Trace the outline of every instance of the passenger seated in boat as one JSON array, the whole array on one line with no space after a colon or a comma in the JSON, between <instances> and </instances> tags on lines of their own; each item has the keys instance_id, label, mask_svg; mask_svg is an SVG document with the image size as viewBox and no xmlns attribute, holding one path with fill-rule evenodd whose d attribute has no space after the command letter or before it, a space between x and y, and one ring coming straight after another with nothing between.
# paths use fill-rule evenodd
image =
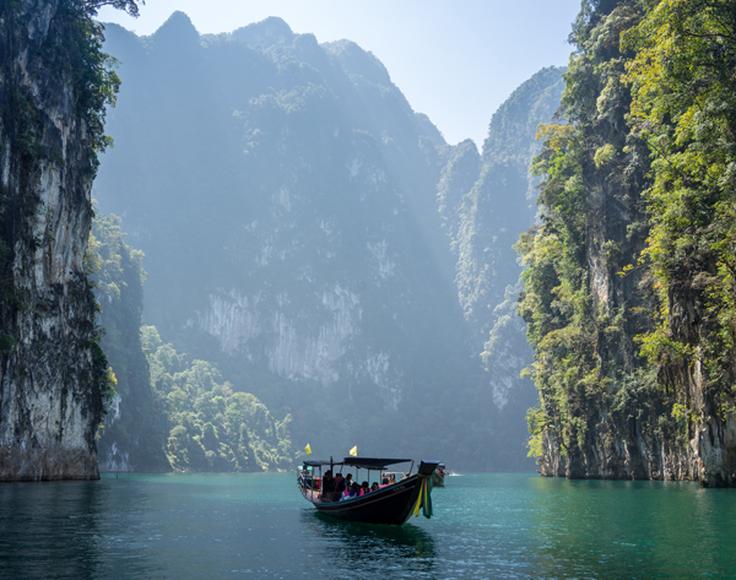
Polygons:
<instances>
[{"instance_id":1,"label":"passenger seated in boat","mask_svg":"<svg viewBox=\"0 0 736 580\"><path fill-rule=\"evenodd\" d=\"M360 487L358 483L357 482L353 482L351 488L350 497L355 497L360 495Z\"/></svg>"},{"instance_id":2,"label":"passenger seated in boat","mask_svg":"<svg viewBox=\"0 0 736 580\"><path fill-rule=\"evenodd\" d=\"M353 484L352 475L351 473L348 473L345 479L345 487L344 494L349 496L350 494L351 496L351 489Z\"/></svg>"},{"instance_id":3,"label":"passenger seated in boat","mask_svg":"<svg viewBox=\"0 0 736 580\"><path fill-rule=\"evenodd\" d=\"M360 494L361 496L365 495L370 492L368 481L363 481L361 485Z\"/></svg>"},{"instance_id":4,"label":"passenger seated in boat","mask_svg":"<svg viewBox=\"0 0 736 580\"><path fill-rule=\"evenodd\" d=\"M378 482L374 482L371 486L370 491L373 492L378 490L379 489L379 485Z\"/></svg>"},{"instance_id":5,"label":"passenger seated in boat","mask_svg":"<svg viewBox=\"0 0 736 580\"><path fill-rule=\"evenodd\" d=\"M336 483L331 470L327 470L323 476L322 485L322 497L328 500L332 500L335 493L335 487Z\"/></svg>"},{"instance_id":6,"label":"passenger seated in boat","mask_svg":"<svg viewBox=\"0 0 736 580\"><path fill-rule=\"evenodd\" d=\"M346 483L345 479L341 473L337 473L335 477L335 491L337 495L338 493L338 498L342 496L346 488Z\"/></svg>"},{"instance_id":7,"label":"passenger seated in boat","mask_svg":"<svg viewBox=\"0 0 736 580\"><path fill-rule=\"evenodd\" d=\"M382 480L381 486L379 487L384 487L389 485L389 479L386 477L385 476Z\"/></svg>"}]
</instances>

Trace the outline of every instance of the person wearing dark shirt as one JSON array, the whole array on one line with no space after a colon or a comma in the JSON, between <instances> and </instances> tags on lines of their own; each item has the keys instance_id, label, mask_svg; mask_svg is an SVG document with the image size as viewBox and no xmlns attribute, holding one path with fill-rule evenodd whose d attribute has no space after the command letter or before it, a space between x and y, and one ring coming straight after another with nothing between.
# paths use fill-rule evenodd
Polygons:
<instances>
[{"instance_id":1,"label":"person wearing dark shirt","mask_svg":"<svg viewBox=\"0 0 736 580\"><path fill-rule=\"evenodd\" d=\"M338 473L335 477L335 492L338 498L343 494L346 488L346 481L342 474Z\"/></svg>"},{"instance_id":2,"label":"person wearing dark shirt","mask_svg":"<svg viewBox=\"0 0 736 580\"><path fill-rule=\"evenodd\" d=\"M322 497L328 500L332 500L334 495L336 483L331 470L327 470L323 476L322 487Z\"/></svg>"},{"instance_id":3,"label":"person wearing dark shirt","mask_svg":"<svg viewBox=\"0 0 736 580\"><path fill-rule=\"evenodd\" d=\"M353 482L352 477L353 477L351 473L348 473L345 480L346 493L349 495L352 495L352 488Z\"/></svg>"}]
</instances>

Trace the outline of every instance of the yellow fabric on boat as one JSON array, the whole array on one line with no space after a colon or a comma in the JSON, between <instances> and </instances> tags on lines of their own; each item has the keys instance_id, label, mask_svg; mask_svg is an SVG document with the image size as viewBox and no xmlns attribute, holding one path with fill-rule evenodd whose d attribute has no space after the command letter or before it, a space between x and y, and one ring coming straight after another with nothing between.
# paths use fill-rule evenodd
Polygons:
<instances>
[{"instance_id":1,"label":"yellow fabric on boat","mask_svg":"<svg viewBox=\"0 0 736 580\"><path fill-rule=\"evenodd\" d=\"M431 490L431 483L428 478L424 478L421 483L419 493L415 504L412 511L414 517L418 517L420 509L421 508L424 516L429 519L432 515Z\"/></svg>"},{"instance_id":2,"label":"yellow fabric on boat","mask_svg":"<svg viewBox=\"0 0 736 580\"><path fill-rule=\"evenodd\" d=\"M423 481L421 485L420 483L420 488L418 496L414 506L412 510L412 513L414 517L418 517L421 504L422 500L423 486Z\"/></svg>"},{"instance_id":3,"label":"yellow fabric on boat","mask_svg":"<svg viewBox=\"0 0 736 580\"><path fill-rule=\"evenodd\" d=\"M307 443L304 449L307 456L311 456L312 452L312 449L310 443Z\"/></svg>"},{"instance_id":4,"label":"yellow fabric on boat","mask_svg":"<svg viewBox=\"0 0 736 580\"><path fill-rule=\"evenodd\" d=\"M357 457L358 455L358 449L357 445L354 445L349 451L349 455L352 457Z\"/></svg>"}]
</instances>

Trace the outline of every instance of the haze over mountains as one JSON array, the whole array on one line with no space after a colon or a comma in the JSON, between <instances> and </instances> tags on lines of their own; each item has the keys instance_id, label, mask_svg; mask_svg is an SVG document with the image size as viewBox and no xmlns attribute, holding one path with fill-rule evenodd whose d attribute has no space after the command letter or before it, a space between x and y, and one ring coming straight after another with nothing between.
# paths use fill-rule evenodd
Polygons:
<instances>
[{"instance_id":1,"label":"haze over mountains","mask_svg":"<svg viewBox=\"0 0 736 580\"><path fill-rule=\"evenodd\" d=\"M200 36L185 15L177 12L153 36L140 38L116 25L107 25L105 49L119 61L118 72L123 81L117 107L108 115L107 131L116 143L104 156L94 191L102 211L119 214L130 245L145 252L144 318L179 350L217 365L228 382L259 397L277 418L291 414L290 434L297 448L309 441L318 454L339 454L356 442L364 453L438 456L460 467L515 468L525 466L526 410L535 400L533 386L518 374L531 358L514 306L520 269L512 245L534 221L536 192L527 168L536 149L536 126L553 118L563 85L559 69L544 69L516 91L494 116L482 154L468 141L451 148L427 117L414 112L377 58L349 41L319 44L311 34L295 35L281 19L271 18L228 34Z\"/></svg>"}]
</instances>

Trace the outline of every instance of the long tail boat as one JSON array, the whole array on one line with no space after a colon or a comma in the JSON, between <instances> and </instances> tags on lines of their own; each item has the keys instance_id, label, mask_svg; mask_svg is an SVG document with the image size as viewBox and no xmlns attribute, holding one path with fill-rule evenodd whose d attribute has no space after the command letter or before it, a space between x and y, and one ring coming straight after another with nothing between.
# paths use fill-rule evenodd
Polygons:
<instances>
[{"instance_id":1,"label":"long tail boat","mask_svg":"<svg viewBox=\"0 0 736 580\"><path fill-rule=\"evenodd\" d=\"M432 516L431 497L431 477L439 463L421 461L416 472L412 473L415 461L408 459L356 457L346 457L342 462L305 460L298 474L298 486L303 496L321 513L347 520L359 522L402 525L412 514L417 516L421 510L427 519ZM336 467L352 470L359 474L361 470L366 470L368 481L375 475L375 481L382 482L388 478L389 484L382 483L375 491L349 497L331 490L324 490L323 468L329 468L330 474L334 473ZM407 463L412 463L408 472L392 472L389 478L384 477L389 467Z\"/></svg>"}]
</instances>

